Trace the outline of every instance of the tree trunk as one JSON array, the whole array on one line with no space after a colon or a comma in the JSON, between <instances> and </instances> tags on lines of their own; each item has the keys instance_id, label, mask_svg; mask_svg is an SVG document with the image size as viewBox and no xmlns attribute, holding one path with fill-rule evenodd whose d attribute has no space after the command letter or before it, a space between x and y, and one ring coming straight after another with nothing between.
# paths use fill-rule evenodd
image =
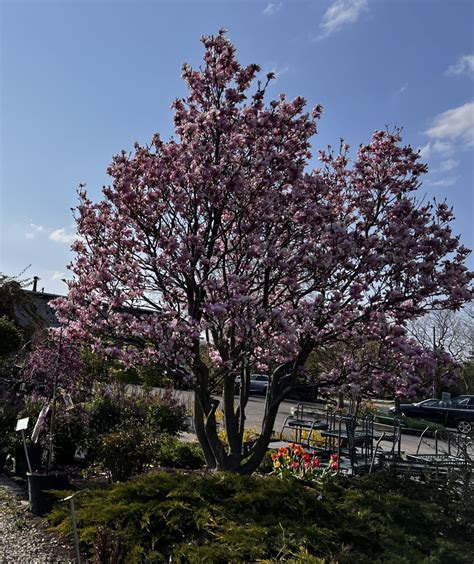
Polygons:
<instances>
[{"instance_id":1,"label":"tree trunk","mask_svg":"<svg viewBox=\"0 0 474 564\"><path fill-rule=\"evenodd\" d=\"M224 377L222 406L223 405L225 425L229 447L227 451L218 435L215 414L219 401L210 397L208 390L208 368L200 360L194 365L199 368L196 372L197 382L195 393L195 423L197 436L203 451L208 468L212 470L222 470L236 472L242 474L251 474L258 468L266 452L271 438L280 404L288 395L294 384L299 367L304 365L311 349L309 345L304 347L296 359L278 367L273 373L271 383L267 391L264 414L260 435L252 447L249 454L243 455L243 441L245 426L245 409L249 391L244 388L249 375L249 368L244 368L241 378L241 390L238 409L234 409L234 392L235 374L228 373Z\"/></svg>"}]
</instances>

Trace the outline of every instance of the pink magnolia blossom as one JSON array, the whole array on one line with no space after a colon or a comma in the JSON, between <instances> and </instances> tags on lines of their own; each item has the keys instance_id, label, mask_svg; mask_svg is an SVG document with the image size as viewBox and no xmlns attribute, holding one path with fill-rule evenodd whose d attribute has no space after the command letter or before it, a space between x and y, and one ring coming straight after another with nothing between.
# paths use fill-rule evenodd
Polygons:
<instances>
[{"instance_id":1,"label":"pink magnolia blossom","mask_svg":"<svg viewBox=\"0 0 474 564\"><path fill-rule=\"evenodd\" d=\"M397 369L366 374L355 366L346 372L376 391L391 381L396 387L410 386L411 347L399 333L408 321L434 308L458 308L472 296L468 287L472 277L464 263L469 252L452 231L453 213L447 204L420 199L417 194L426 167L412 147L402 145L399 132L376 131L350 163L348 146L320 152L321 167L310 171L311 144L323 108L306 109L304 97L288 100L284 94L266 103L268 80L252 87L260 69L257 65L240 66L233 47L222 29L217 36L204 37L204 66L197 71L185 64L182 70L189 95L173 102L175 137L165 142L156 134L149 146L136 145L132 155L124 151L115 156L108 170L111 180L100 201L93 202L81 186L76 216L78 234L68 299L55 301L56 312L69 336L89 340L96 349L120 359L127 366L151 361L192 368L209 437L199 436L208 460L221 457L211 423L214 409L200 352L200 338L207 335L213 358L231 383L243 369L263 368L272 374L265 425L271 425L279 405L311 351L337 342L370 341L379 335L387 335L384 347L409 358L406 373ZM241 420L229 414L228 430ZM233 393L232 384L224 394Z\"/></svg>"}]
</instances>

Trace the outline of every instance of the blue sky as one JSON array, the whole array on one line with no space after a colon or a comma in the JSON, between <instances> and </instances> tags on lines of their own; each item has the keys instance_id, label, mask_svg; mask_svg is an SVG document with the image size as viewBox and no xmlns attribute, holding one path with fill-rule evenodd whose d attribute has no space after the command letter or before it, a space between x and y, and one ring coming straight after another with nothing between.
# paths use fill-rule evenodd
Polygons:
<instances>
[{"instance_id":1,"label":"blue sky","mask_svg":"<svg viewBox=\"0 0 474 564\"><path fill-rule=\"evenodd\" d=\"M199 37L227 27L242 64L259 63L266 72L274 70L279 77L269 92L276 97L280 92L306 97L311 106L321 103L325 111L312 147L321 148L344 137L355 149L359 143L368 141L373 130L402 125L406 142L421 150L431 169L421 190L429 197L446 198L455 207L456 228L466 246L473 247L474 53L473 34L474 2L455 0L409 0L217 1L42 1L0 0L1 82L1 190L0 271L14 276L30 263L29 275L39 274L44 291L65 293L61 278L67 276L66 265L72 258L69 248L74 231L71 209L75 204L78 182L85 182L93 199L99 198L102 185L109 183L105 171L114 153L132 149L134 141L148 142L156 130L166 139L172 134L170 104L175 97L186 94L180 71L183 61L197 66L203 53Z\"/></svg>"}]
</instances>

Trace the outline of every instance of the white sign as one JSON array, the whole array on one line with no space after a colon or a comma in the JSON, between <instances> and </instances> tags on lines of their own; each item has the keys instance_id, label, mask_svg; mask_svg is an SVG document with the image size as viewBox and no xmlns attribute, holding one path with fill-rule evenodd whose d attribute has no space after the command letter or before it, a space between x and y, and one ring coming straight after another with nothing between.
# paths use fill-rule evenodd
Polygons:
<instances>
[{"instance_id":1,"label":"white sign","mask_svg":"<svg viewBox=\"0 0 474 564\"><path fill-rule=\"evenodd\" d=\"M19 419L17 422L15 431L22 431L27 429L29 420L29 417L25 417L27 418Z\"/></svg>"},{"instance_id":2,"label":"white sign","mask_svg":"<svg viewBox=\"0 0 474 564\"><path fill-rule=\"evenodd\" d=\"M66 407L66 410L69 410L74 408L74 404L70 394L66 393L62 395L62 398Z\"/></svg>"},{"instance_id":3,"label":"white sign","mask_svg":"<svg viewBox=\"0 0 474 564\"><path fill-rule=\"evenodd\" d=\"M47 414L49 410L50 405L49 403L44 406L43 407L39 415L31 436L31 440L33 443L37 443L41 430L45 422Z\"/></svg>"}]
</instances>

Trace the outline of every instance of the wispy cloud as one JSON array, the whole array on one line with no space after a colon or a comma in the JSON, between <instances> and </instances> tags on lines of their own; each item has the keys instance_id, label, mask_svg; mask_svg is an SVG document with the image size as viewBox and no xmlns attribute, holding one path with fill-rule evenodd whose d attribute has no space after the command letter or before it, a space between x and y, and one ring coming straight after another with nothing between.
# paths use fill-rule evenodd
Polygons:
<instances>
[{"instance_id":1,"label":"wispy cloud","mask_svg":"<svg viewBox=\"0 0 474 564\"><path fill-rule=\"evenodd\" d=\"M469 102L461 106L445 111L434 118L431 127L424 133L432 139L444 141L446 140L463 142L469 147L474 147L474 102Z\"/></svg>"},{"instance_id":2,"label":"wispy cloud","mask_svg":"<svg viewBox=\"0 0 474 564\"><path fill-rule=\"evenodd\" d=\"M290 67L288 66L279 67L273 60L264 64L263 67L262 74L267 75L265 74L272 73L275 75L273 82L274 83L283 75L289 71Z\"/></svg>"},{"instance_id":3,"label":"wispy cloud","mask_svg":"<svg viewBox=\"0 0 474 564\"><path fill-rule=\"evenodd\" d=\"M446 158L454 152L455 148L454 144L450 142L436 140L428 142L425 146L420 147L420 154L423 159L428 159L434 155L440 155Z\"/></svg>"},{"instance_id":4,"label":"wispy cloud","mask_svg":"<svg viewBox=\"0 0 474 564\"><path fill-rule=\"evenodd\" d=\"M408 88L408 83L406 83L400 87L396 92L396 95L400 95L404 93Z\"/></svg>"},{"instance_id":5,"label":"wispy cloud","mask_svg":"<svg viewBox=\"0 0 474 564\"><path fill-rule=\"evenodd\" d=\"M282 9L283 5L282 1L277 3L270 2L262 12L264 15L268 15L269 16L274 14L278 12Z\"/></svg>"},{"instance_id":6,"label":"wispy cloud","mask_svg":"<svg viewBox=\"0 0 474 564\"><path fill-rule=\"evenodd\" d=\"M458 181L459 177L454 177L445 178L435 181L428 181L427 184L434 187L448 187L452 186Z\"/></svg>"},{"instance_id":7,"label":"wispy cloud","mask_svg":"<svg viewBox=\"0 0 474 564\"><path fill-rule=\"evenodd\" d=\"M362 13L368 8L368 0L334 0L324 14L320 26L320 35L315 39L323 39L339 31L346 26L357 22Z\"/></svg>"},{"instance_id":8,"label":"wispy cloud","mask_svg":"<svg viewBox=\"0 0 474 564\"><path fill-rule=\"evenodd\" d=\"M465 74L469 76L474 77L474 54L462 55L453 65L452 65L446 70L445 74L449 76L457 76Z\"/></svg>"},{"instance_id":9,"label":"wispy cloud","mask_svg":"<svg viewBox=\"0 0 474 564\"><path fill-rule=\"evenodd\" d=\"M63 244L71 244L77 239L77 235L74 233L67 233L64 228L60 228L51 232L49 235L49 239L55 242Z\"/></svg>"},{"instance_id":10,"label":"wispy cloud","mask_svg":"<svg viewBox=\"0 0 474 564\"><path fill-rule=\"evenodd\" d=\"M35 238L38 234L44 231L44 227L42 225L38 225L31 222L30 222L29 226L29 230L25 233L25 237L30 240Z\"/></svg>"},{"instance_id":11,"label":"wispy cloud","mask_svg":"<svg viewBox=\"0 0 474 564\"><path fill-rule=\"evenodd\" d=\"M62 280L60 279L64 278L65 274L64 272L54 271L51 277L52 282L53 281L58 280Z\"/></svg>"},{"instance_id":12,"label":"wispy cloud","mask_svg":"<svg viewBox=\"0 0 474 564\"><path fill-rule=\"evenodd\" d=\"M441 172L445 172L450 171L457 167L459 165L459 161L453 160L455 159L449 159L442 161L439 166L439 171Z\"/></svg>"}]
</instances>

